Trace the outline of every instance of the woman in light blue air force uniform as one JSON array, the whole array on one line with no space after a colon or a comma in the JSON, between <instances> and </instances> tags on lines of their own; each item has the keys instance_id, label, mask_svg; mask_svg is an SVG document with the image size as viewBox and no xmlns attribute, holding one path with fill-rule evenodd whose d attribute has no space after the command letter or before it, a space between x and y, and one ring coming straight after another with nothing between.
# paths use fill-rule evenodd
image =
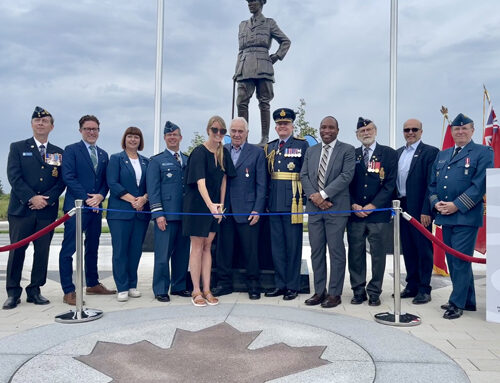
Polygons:
<instances>
[{"instance_id":1,"label":"woman in light blue air force uniform","mask_svg":"<svg viewBox=\"0 0 500 383\"><path fill-rule=\"evenodd\" d=\"M137 272L142 250L142 246L148 226L151 214L141 213L149 210L148 199L146 189L146 172L149 160L138 153L145 146L141 130L136 127L128 127L124 133L121 144L124 151L111 155L107 171L107 181L110 191L108 206L107 219L111 234L113 251L112 260L114 278L118 292L117 301L127 301L129 297L139 298L141 294L137 289ZM113 209L127 211L123 212L113 211Z\"/></svg>"}]
</instances>

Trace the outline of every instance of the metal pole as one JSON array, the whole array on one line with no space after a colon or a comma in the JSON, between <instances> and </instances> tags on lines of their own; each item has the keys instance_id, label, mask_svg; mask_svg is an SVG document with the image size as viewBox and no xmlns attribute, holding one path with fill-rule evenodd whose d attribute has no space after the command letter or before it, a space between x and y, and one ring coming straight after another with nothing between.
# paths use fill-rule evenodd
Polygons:
<instances>
[{"instance_id":1,"label":"metal pole","mask_svg":"<svg viewBox=\"0 0 500 383\"><path fill-rule=\"evenodd\" d=\"M397 107L397 46L398 24L398 0L391 0L391 16L390 39L390 146L396 150L396 129Z\"/></svg>"},{"instance_id":2,"label":"metal pole","mask_svg":"<svg viewBox=\"0 0 500 383\"><path fill-rule=\"evenodd\" d=\"M76 307L77 319L81 319L81 314L83 310L83 243L82 216L83 200L75 200L76 214L76 282Z\"/></svg>"},{"instance_id":3,"label":"metal pole","mask_svg":"<svg viewBox=\"0 0 500 383\"><path fill-rule=\"evenodd\" d=\"M154 128L154 154L160 153L160 142L161 138L160 134L161 128L161 101L162 93L163 51L163 41L164 19L164 0L157 0L157 48L156 63L155 86L155 105Z\"/></svg>"},{"instance_id":4,"label":"metal pole","mask_svg":"<svg viewBox=\"0 0 500 383\"><path fill-rule=\"evenodd\" d=\"M400 202L399 200L392 200L392 206L394 214L394 235L393 239L394 243L393 266L394 270L394 312L386 312L377 314L374 316L376 322L388 325L403 327L415 326L421 323L420 317L407 313L401 313L400 282L400 217L401 213Z\"/></svg>"},{"instance_id":5,"label":"metal pole","mask_svg":"<svg viewBox=\"0 0 500 383\"><path fill-rule=\"evenodd\" d=\"M76 229L75 239L76 241L76 282L75 290L76 296L76 306L75 311L70 310L55 317L55 321L61 323L79 323L92 321L101 318L103 314L102 310L90 309L83 309L83 239L82 214L83 200L75 200L75 207L76 213L75 217L76 221L75 225Z\"/></svg>"}]
</instances>

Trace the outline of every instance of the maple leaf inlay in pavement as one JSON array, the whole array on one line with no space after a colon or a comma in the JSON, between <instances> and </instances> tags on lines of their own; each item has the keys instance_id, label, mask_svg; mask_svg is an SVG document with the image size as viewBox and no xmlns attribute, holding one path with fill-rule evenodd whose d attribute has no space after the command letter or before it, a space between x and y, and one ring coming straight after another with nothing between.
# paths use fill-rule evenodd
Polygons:
<instances>
[{"instance_id":1,"label":"maple leaf inlay in pavement","mask_svg":"<svg viewBox=\"0 0 500 383\"><path fill-rule=\"evenodd\" d=\"M241 333L225 322L196 332L177 329L170 349L160 348L146 341L128 345L98 341L90 355L74 358L112 378L114 383L135 382L244 382L254 383L263 382L331 363L320 358L326 347L322 346L304 347L291 347L283 343L276 344L254 350L248 350L249 344L259 335L260 331Z\"/></svg>"}]
</instances>

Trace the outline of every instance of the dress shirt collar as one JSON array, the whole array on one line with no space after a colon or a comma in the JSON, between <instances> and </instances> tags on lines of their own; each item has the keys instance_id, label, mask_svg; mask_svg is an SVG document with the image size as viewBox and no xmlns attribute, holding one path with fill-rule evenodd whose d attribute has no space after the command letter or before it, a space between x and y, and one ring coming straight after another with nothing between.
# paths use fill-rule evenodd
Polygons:
<instances>
[{"instance_id":1,"label":"dress shirt collar","mask_svg":"<svg viewBox=\"0 0 500 383\"><path fill-rule=\"evenodd\" d=\"M405 146L405 150L409 150L411 148L412 150L416 150L416 149L421 142L421 139L412 144L408 146L408 145Z\"/></svg>"},{"instance_id":2,"label":"dress shirt collar","mask_svg":"<svg viewBox=\"0 0 500 383\"><path fill-rule=\"evenodd\" d=\"M33 138L38 149L39 149L40 145L44 144L43 145L45 146L46 149L48 145L48 140L44 143L42 143L35 138L34 136Z\"/></svg>"}]
</instances>

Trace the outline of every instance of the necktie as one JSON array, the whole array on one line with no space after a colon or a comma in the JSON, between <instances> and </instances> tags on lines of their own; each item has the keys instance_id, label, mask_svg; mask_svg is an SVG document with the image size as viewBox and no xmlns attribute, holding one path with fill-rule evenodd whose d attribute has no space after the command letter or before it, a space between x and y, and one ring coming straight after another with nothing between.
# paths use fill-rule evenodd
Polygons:
<instances>
[{"instance_id":1,"label":"necktie","mask_svg":"<svg viewBox=\"0 0 500 383\"><path fill-rule=\"evenodd\" d=\"M363 157L364 161L365 167L368 168L369 158L370 160L369 155L369 149L370 148L366 147L365 146L364 151Z\"/></svg>"},{"instance_id":2,"label":"necktie","mask_svg":"<svg viewBox=\"0 0 500 383\"><path fill-rule=\"evenodd\" d=\"M97 158L96 149L94 145L90 145L90 147L91 155L90 155L94 169L95 170L97 170L97 167L98 163Z\"/></svg>"},{"instance_id":3,"label":"necktie","mask_svg":"<svg viewBox=\"0 0 500 383\"><path fill-rule=\"evenodd\" d=\"M42 160L45 161L46 153L45 147L43 144L39 146L39 149Z\"/></svg>"},{"instance_id":4,"label":"necktie","mask_svg":"<svg viewBox=\"0 0 500 383\"><path fill-rule=\"evenodd\" d=\"M281 140L279 144L279 150L281 150L285 144L285 141Z\"/></svg>"},{"instance_id":5,"label":"necktie","mask_svg":"<svg viewBox=\"0 0 500 383\"><path fill-rule=\"evenodd\" d=\"M181 162L179 154L176 152L174 154L175 159L181 164Z\"/></svg>"},{"instance_id":6,"label":"necktie","mask_svg":"<svg viewBox=\"0 0 500 383\"><path fill-rule=\"evenodd\" d=\"M324 190L325 184L325 177L327 166L328 152L329 154L330 145L328 144L323 147L323 154L320 163L318 171L318 185L320 190Z\"/></svg>"},{"instance_id":7,"label":"necktie","mask_svg":"<svg viewBox=\"0 0 500 383\"><path fill-rule=\"evenodd\" d=\"M460 147L456 147L452 156L452 159L460 152L462 148Z\"/></svg>"}]
</instances>

